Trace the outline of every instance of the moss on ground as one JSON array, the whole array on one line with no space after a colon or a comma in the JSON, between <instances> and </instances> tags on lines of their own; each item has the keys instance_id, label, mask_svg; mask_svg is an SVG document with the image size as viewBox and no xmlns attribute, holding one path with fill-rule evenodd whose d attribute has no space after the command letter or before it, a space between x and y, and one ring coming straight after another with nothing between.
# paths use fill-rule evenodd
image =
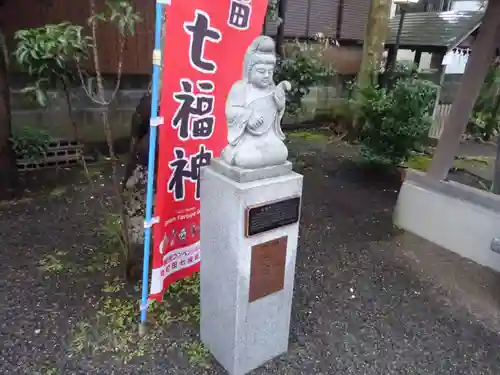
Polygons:
<instances>
[{"instance_id":1,"label":"moss on ground","mask_svg":"<svg viewBox=\"0 0 500 375\"><path fill-rule=\"evenodd\" d=\"M286 135L288 136L290 140L301 140L317 142L325 142L325 143L330 141L330 137L326 134L324 132L316 131L296 131L288 134Z\"/></svg>"}]
</instances>

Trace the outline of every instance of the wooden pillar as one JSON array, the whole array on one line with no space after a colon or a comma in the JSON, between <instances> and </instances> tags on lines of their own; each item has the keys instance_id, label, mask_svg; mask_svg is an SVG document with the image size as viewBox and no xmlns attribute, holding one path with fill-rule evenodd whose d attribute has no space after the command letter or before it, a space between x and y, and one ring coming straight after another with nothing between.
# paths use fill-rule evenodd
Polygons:
<instances>
[{"instance_id":1,"label":"wooden pillar","mask_svg":"<svg viewBox=\"0 0 500 375\"><path fill-rule=\"evenodd\" d=\"M417 49L415 52L415 54L413 64L418 68L420 64L422 55L422 51L421 49Z\"/></svg>"},{"instance_id":2,"label":"wooden pillar","mask_svg":"<svg viewBox=\"0 0 500 375\"><path fill-rule=\"evenodd\" d=\"M444 82L445 72L445 66L443 65L443 61L445 56L445 52L441 52L439 53L435 53L431 55L430 69L436 71L437 78L436 82L438 85L435 102L433 114L433 118L435 118L438 107L440 101L440 97L442 92L442 87Z\"/></svg>"},{"instance_id":3,"label":"wooden pillar","mask_svg":"<svg viewBox=\"0 0 500 375\"><path fill-rule=\"evenodd\" d=\"M468 122L475 103L494 55L496 43L500 34L498 33L500 21L500 1L489 1L483 21L476 39L472 44L471 53L464 74L462 81L452 105L450 113L445 122L443 131L441 135L433 158L427 171L427 175L431 178L437 180L442 180L446 178L456 155L459 149L461 137L466 128Z\"/></svg>"},{"instance_id":4,"label":"wooden pillar","mask_svg":"<svg viewBox=\"0 0 500 375\"><path fill-rule=\"evenodd\" d=\"M392 46L392 45L388 47L387 52L387 57L385 63L385 65L384 69L386 73L389 70L390 66L390 61L392 61L395 59L394 55L398 54L397 53L394 46ZM396 57L396 61L397 61L397 55Z\"/></svg>"},{"instance_id":5,"label":"wooden pillar","mask_svg":"<svg viewBox=\"0 0 500 375\"><path fill-rule=\"evenodd\" d=\"M279 0L278 7L278 18L280 19L280 23L278 27L276 38L276 53L281 57L283 57L283 46L284 42L285 24L286 20L285 20L287 5L287 0Z\"/></svg>"}]
</instances>

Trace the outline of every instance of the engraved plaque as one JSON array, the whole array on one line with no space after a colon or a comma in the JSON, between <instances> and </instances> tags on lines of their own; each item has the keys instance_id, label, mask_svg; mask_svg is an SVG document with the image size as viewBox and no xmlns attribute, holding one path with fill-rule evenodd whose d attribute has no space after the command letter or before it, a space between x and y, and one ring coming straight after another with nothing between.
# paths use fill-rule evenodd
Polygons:
<instances>
[{"instance_id":1,"label":"engraved plaque","mask_svg":"<svg viewBox=\"0 0 500 375\"><path fill-rule=\"evenodd\" d=\"M250 207L247 209L246 218L245 233L247 237L261 233L298 222L300 214L300 208L301 198L300 196Z\"/></svg>"},{"instance_id":2,"label":"engraved plaque","mask_svg":"<svg viewBox=\"0 0 500 375\"><path fill-rule=\"evenodd\" d=\"M279 291L283 289L284 285L286 258L287 238L286 236L271 241L253 246L251 250L251 269L249 295L249 303Z\"/></svg>"}]
</instances>

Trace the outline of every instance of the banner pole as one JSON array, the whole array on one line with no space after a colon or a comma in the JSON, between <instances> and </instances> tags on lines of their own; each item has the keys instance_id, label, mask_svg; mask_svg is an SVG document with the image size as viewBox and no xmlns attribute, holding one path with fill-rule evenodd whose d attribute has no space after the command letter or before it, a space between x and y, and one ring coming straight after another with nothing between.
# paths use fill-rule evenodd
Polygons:
<instances>
[{"instance_id":1,"label":"banner pole","mask_svg":"<svg viewBox=\"0 0 500 375\"><path fill-rule=\"evenodd\" d=\"M155 13L155 36L153 56L152 88L151 93L151 115L149 145L147 180L146 209L145 216L144 252L142 286L142 295L140 308L141 314L141 318L139 328L139 335L143 337L146 332L146 324L148 304L148 288L150 251L151 243L151 233L152 225L156 223L152 216L153 212L153 192L155 172L155 161L157 138L157 126L163 122L158 117L158 100L159 82L161 66L161 38L162 18L164 9L162 5L167 5L171 2L168 0L157 0Z\"/></svg>"}]
</instances>

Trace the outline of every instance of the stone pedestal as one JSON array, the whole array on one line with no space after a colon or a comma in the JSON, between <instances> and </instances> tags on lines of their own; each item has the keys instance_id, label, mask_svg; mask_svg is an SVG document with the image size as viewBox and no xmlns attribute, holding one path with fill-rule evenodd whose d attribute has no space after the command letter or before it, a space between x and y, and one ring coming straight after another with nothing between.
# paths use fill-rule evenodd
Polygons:
<instances>
[{"instance_id":1,"label":"stone pedestal","mask_svg":"<svg viewBox=\"0 0 500 375\"><path fill-rule=\"evenodd\" d=\"M247 170L231 167L218 160L213 160L211 166L202 169L201 192L201 339L219 362L232 375L243 375L262 365L267 361L287 351L294 282L295 264L299 223L299 212L294 213L294 207L300 210L300 199L302 192L302 176L291 171L291 163L259 170Z\"/></svg>"}]
</instances>

